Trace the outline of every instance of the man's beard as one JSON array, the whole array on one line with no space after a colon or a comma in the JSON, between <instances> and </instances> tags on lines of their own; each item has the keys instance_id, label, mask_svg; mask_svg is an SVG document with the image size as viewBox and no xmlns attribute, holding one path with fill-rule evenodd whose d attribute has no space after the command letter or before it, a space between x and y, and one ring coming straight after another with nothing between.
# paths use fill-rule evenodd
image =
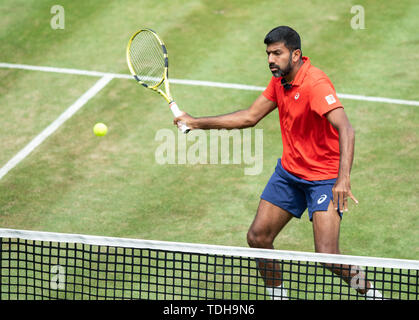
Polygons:
<instances>
[{"instance_id":1,"label":"man's beard","mask_svg":"<svg viewBox=\"0 0 419 320\"><path fill-rule=\"evenodd\" d=\"M291 52L287 66L282 70L281 69L279 66L273 63L269 64L269 68L277 68L276 72L271 70L271 71L274 77L278 78L282 76L283 77L287 75L291 72L292 68L292 52Z\"/></svg>"}]
</instances>

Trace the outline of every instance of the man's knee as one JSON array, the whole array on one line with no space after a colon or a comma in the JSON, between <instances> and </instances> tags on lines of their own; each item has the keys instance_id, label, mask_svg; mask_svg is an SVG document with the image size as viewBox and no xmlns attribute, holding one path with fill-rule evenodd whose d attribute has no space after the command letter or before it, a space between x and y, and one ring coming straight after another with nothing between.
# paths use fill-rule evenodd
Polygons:
<instances>
[{"instance_id":1,"label":"man's knee","mask_svg":"<svg viewBox=\"0 0 419 320\"><path fill-rule=\"evenodd\" d=\"M316 253L336 254L340 254L340 252L338 246L334 244L322 243L315 245L315 249Z\"/></svg>"},{"instance_id":2,"label":"man's knee","mask_svg":"<svg viewBox=\"0 0 419 320\"><path fill-rule=\"evenodd\" d=\"M250 229L247 234L247 241L250 247L255 248L266 248L270 249L273 248L273 238L267 234L266 233L258 232L252 229Z\"/></svg>"}]
</instances>

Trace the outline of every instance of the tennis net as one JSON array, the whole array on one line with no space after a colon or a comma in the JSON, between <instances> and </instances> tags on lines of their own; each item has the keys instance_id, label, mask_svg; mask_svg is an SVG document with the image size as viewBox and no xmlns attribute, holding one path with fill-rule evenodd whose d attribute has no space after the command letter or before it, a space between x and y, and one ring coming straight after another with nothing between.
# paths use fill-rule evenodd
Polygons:
<instances>
[{"instance_id":1,"label":"tennis net","mask_svg":"<svg viewBox=\"0 0 419 320\"><path fill-rule=\"evenodd\" d=\"M323 300L340 300L373 298L380 299L419 299L419 261L310 253L287 251L143 240L6 229L0 229L0 300L41 299L68 299L72 300L99 299L208 300L212 299L231 300L306 299Z\"/></svg>"}]
</instances>

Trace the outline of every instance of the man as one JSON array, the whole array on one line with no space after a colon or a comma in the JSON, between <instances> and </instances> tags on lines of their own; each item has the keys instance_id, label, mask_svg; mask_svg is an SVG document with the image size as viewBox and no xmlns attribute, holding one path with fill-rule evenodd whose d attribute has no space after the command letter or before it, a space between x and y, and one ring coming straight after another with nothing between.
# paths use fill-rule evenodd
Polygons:
<instances>
[{"instance_id":1,"label":"man","mask_svg":"<svg viewBox=\"0 0 419 320\"><path fill-rule=\"evenodd\" d=\"M340 253L338 241L342 212L348 210L348 198L358 203L351 191L350 176L354 152L355 134L334 89L333 85L325 73L311 65L309 57L302 57L300 37L296 31L286 26L280 26L270 31L264 39L269 66L273 76L268 86L249 108L221 116L195 118L185 114L175 119L173 123L184 122L192 129L228 129L252 127L273 110L278 108L283 146L283 155L262 194L256 215L247 235L248 242L251 247L273 249L273 241L286 224L294 217L300 218L304 211L308 208L309 217L313 224L314 239L316 252L336 254ZM273 297L286 298L288 292L283 288L280 270L275 261L258 260L258 268L264 279L268 294ZM348 266L344 270L326 266L349 283L354 275ZM361 293L366 293L367 297L380 294L375 290L371 290L372 284L368 282L356 289Z\"/></svg>"}]
</instances>

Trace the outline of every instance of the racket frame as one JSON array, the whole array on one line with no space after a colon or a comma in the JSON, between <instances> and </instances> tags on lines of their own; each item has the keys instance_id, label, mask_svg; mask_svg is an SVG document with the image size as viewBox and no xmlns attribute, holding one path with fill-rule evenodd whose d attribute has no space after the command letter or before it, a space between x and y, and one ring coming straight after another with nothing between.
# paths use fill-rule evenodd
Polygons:
<instances>
[{"instance_id":1,"label":"racket frame","mask_svg":"<svg viewBox=\"0 0 419 320\"><path fill-rule=\"evenodd\" d=\"M179 117L182 113L179 109L176 103L171 96L168 77L168 55L166 47L164 43L157 34L156 32L149 28L145 28L139 30L134 34L130 37L126 50L126 58L129 69L134 78L137 82L143 86L152 90L158 93L168 102L169 106L175 117ZM161 46L163 52L164 62L164 70L162 78L156 85L150 86L140 80L135 71L132 64L130 56L130 48L133 41L136 36L142 32L150 32L154 36ZM185 124L181 123L181 127L180 128L184 133L188 133L190 130ZM160 88L159 88L163 82L165 91L165 92Z\"/></svg>"},{"instance_id":2,"label":"racket frame","mask_svg":"<svg viewBox=\"0 0 419 320\"><path fill-rule=\"evenodd\" d=\"M159 37L154 30L148 28L144 28L137 31L130 39L127 46L126 51L126 56L128 64L129 69L132 75L134 76L135 80L145 87L153 90L157 92L162 95L169 104L173 101L172 96L171 98L168 76L168 55L166 47L162 40ZM147 85L147 84L140 80L133 68L129 52L130 52L131 43L134 39L140 32L150 32L154 36L161 46L163 51L164 61L165 66L162 78L156 85L152 86ZM164 81L165 88L165 92L159 88Z\"/></svg>"}]
</instances>

